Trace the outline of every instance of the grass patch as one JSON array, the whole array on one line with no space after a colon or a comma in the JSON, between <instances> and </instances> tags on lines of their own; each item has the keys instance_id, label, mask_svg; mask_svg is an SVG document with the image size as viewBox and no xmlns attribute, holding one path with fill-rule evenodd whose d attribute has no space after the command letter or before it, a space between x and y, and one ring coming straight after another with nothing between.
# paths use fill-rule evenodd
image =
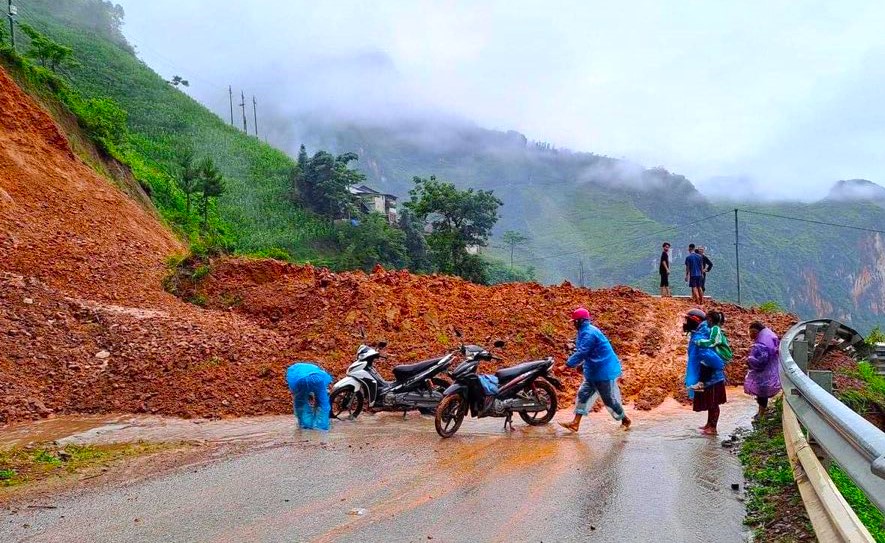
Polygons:
<instances>
[{"instance_id":1,"label":"grass patch","mask_svg":"<svg viewBox=\"0 0 885 543\"><path fill-rule=\"evenodd\" d=\"M840 467L833 463L827 471L838 489L862 522L867 528L877 543L885 543L885 516L870 501L863 492L848 476Z\"/></svg>"},{"instance_id":2,"label":"grass patch","mask_svg":"<svg viewBox=\"0 0 885 543\"><path fill-rule=\"evenodd\" d=\"M783 313L787 311L779 305L778 302L772 300L768 300L754 307L762 313L770 314L777 313Z\"/></svg>"},{"instance_id":3,"label":"grass patch","mask_svg":"<svg viewBox=\"0 0 885 543\"><path fill-rule=\"evenodd\" d=\"M125 458L149 454L170 448L172 444L139 443L131 443L96 445L68 445L63 447L52 445L42 445L38 448L26 447L15 447L0 450L0 487L15 487L44 480L53 477L75 474L106 465L111 462Z\"/></svg>"},{"instance_id":4,"label":"grass patch","mask_svg":"<svg viewBox=\"0 0 885 543\"><path fill-rule=\"evenodd\" d=\"M865 415L877 408L881 410L885 407L885 377L879 375L870 363L863 361L854 369L840 372L849 377L856 379L857 386L847 389L837 391L838 398L858 413Z\"/></svg>"},{"instance_id":5,"label":"grass patch","mask_svg":"<svg viewBox=\"0 0 885 543\"><path fill-rule=\"evenodd\" d=\"M739 456L744 468L747 485L747 515L744 523L753 529L755 539L759 541L774 542L815 541L815 537L793 477L792 469L787 455L781 422L782 400L778 399L766 417L759 421L752 432L743 442Z\"/></svg>"}]
</instances>

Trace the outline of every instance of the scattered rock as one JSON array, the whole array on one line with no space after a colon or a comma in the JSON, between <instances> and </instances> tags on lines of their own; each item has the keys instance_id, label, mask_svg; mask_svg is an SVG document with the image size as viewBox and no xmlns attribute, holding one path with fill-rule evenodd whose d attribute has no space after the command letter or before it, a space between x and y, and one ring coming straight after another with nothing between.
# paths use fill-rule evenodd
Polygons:
<instances>
[{"instance_id":1,"label":"scattered rock","mask_svg":"<svg viewBox=\"0 0 885 543\"><path fill-rule=\"evenodd\" d=\"M106 359L110 356L110 352L106 350L102 350L95 354L95 358L102 360Z\"/></svg>"}]
</instances>

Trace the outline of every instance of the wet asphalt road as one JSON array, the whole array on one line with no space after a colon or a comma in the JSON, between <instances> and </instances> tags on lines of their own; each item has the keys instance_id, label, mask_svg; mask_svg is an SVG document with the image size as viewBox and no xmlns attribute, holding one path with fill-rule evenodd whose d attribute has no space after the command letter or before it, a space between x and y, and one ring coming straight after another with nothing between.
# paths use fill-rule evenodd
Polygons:
<instances>
[{"instance_id":1,"label":"wet asphalt road","mask_svg":"<svg viewBox=\"0 0 885 543\"><path fill-rule=\"evenodd\" d=\"M204 439L236 438L239 433L264 442L257 450L193 468L184 468L124 486L80 490L51 500L56 509L0 510L0 541L69 542L104 541L294 542L299 541L687 541L737 542L747 538L742 525L744 506L730 484L743 481L738 460L716 440L697 435L704 415L670 405L651 413L636 413L634 430L622 433L605 412L593 414L577 436L551 426L531 428L518 421L514 432L503 432L501 419L467 419L455 437L444 441L436 436L431 418L411 414L407 420L388 414L362 417L356 422L339 423L329 435L291 430L288 417L264 417L255 421L218 422L200 426ZM747 425L755 403L735 392L723 410L720 439L739 425ZM184 421L165 428L140 431L136 424L106 431L104 439L113 439L115 430L125 438L180 439ZM556 420L568 420L569 413L562 411Z\"/></svg>"}]
</instances>

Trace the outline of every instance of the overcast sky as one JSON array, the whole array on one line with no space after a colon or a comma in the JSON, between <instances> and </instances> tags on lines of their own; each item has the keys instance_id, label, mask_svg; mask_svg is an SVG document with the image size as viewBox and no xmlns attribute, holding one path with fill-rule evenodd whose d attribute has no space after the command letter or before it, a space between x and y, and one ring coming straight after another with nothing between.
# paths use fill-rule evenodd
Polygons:
<instances>
[{"instance_id":1,"label":"overcast sky","mask_svg":"<svg viewBox=\"0 0 885 543\"><path fill-rule=\"evenodd\" d=\"M807 199L823 196L835 180L861 177L885 183L885 3L881 1L640 2L564 1L421 1L171 0L116 0L127 12L125 32L145 61L165 77L178 73L191 81L190 94L227 117L227 83L258 96L260 110L281 117L320 107L344 115L447 112L489 128L519 130L531 139L549 141L558 146L623 158L684 174L708 194L723 192L721 179L740 179L741 192Z\"/></svg>"}]
</instances>

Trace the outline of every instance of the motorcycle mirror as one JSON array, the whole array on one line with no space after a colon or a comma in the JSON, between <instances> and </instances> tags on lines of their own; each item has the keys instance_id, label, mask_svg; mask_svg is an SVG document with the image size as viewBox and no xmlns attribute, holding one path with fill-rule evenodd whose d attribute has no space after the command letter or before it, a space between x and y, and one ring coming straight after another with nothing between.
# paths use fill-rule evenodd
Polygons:
<instances>
[{"instance_id":1,"label":"motorcycle mirror","mask_svg":"<svg viewBox=\"0 0 885 543\"><path fill-rule=\"evenodd\" d=\"M378 342L377 347L380 349L382 349L386 347L387 346L387 342L382 340L383 341Z\"/></svg>"},{"instance_id":2,"label":"motorcycle mirror","mask_svg":"<svg viewBox=\"0 0 885 543\"><path fill-rule=\"evenodd\" d=\"M505 342L502 340L498 340L493 343L494 348L495 347L498 348L502 348L505 346Z\"/></svg>"}]
</instances>

